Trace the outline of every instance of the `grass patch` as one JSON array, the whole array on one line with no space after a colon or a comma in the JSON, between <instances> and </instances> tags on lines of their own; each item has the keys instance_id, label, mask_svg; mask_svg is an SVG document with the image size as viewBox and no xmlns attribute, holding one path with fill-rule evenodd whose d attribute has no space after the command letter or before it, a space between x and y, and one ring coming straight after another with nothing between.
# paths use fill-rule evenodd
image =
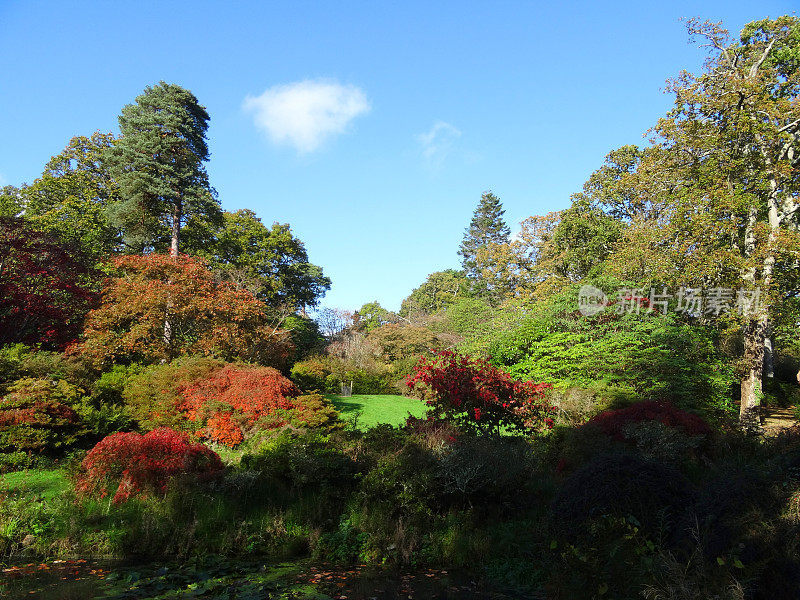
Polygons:
<instances>
[{"instance_id":1,"label":"grass patch","mask_svg":"<svg viewBox=\"0 0 800 600\"><path fill-rule=\"evenodd\" d=\"M70 489L71 485L64 471L60 470L43 470L31 469L0 475L0 494L10 494L22 496L39 496L45 499L50 499Z\"/></svg>"},{"instance_id":2,"label":"grass patch","mask_svg":"<svg viewBox=\"0 0 800 600\"><path fill-rule=\"evenodd\" d=\"M326 395L328 399L332 401L335 407L341 414L344 421L349 421L357 417L356 425L360 429L366 429L380 424L401 425L410 414L417 417L423 416L426 410L426 404L418 399L395 395L355 395L348 397L336 395Z\"/></svg>"}]
</instances>

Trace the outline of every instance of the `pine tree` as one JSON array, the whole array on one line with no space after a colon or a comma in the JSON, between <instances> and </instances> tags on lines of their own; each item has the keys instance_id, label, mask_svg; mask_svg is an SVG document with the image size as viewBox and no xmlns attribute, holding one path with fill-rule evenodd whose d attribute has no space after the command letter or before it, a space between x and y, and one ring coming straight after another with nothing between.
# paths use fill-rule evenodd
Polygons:
<instances>
[{"instance_id":1,"label":"pine tree","mask_svg":"<svg viewBox=\"0 0 800 600\"><path fill-rule=\"evenodd\" d=\"M508 244L510 236L510 230L503 218L504 212L500 199L489 191L483 193L477 208L474 212L470 225L466 230L458 253L462 258L462 266L467 276L474 280L480 279L480 272L477 265L477 253L479 248L489 243Z\"/></svg>"},{"instance_id":2,"label":"pine tree","mask_svg":"<svg viewBox=\"0 0 800 600\"><path fill-rule=\"evenodd\" d=\"M122 136L109 153L111 172L118 185L120 199L109 208L109 219L123 231L126 245L139 251L157 246L161 240L169 239L172 256L178 255L181 225L189 219L216 222L221 221L221 210L203 163L210 157L206 137L209 115L191 92L179 86L162 82L155 86L148 86L135 102L124 107L119 119Z\"/></svg>"}]
</instances>

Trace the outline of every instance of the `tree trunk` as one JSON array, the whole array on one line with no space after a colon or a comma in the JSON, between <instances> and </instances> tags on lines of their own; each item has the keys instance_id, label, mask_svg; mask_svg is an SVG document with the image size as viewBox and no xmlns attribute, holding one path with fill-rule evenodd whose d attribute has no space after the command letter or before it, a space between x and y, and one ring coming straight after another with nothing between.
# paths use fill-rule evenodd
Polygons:
<instances>
[{"instance_id":1,"label":"tree trunk","mask_svg":"<svg viewBox=\"0 0 800 600\"><path fill-rule=\"evenodd\" d=\"M180 229L182 214L182 201L177 199L174 206L172 225L170 254L174 258L178 258ZM163 338L168 361L172 359L172 348L171 350L172 334L171 312L172 304L171 298L168 294L165 310L164 327ZM172 284L171 280L167 282L168 286Z\"/></svg>"},{"instance_id":2,"label":"tree trunk","mask_svg":"<svg viewBox=\"0 0 800 600\"><path fill-rule=\"evenodd\" d=\"M167 359L161 362L168 362L172 357L171 343L172 341L172 326L168 310L171 308L170 304L172 303L168 302L167 307L167 311L165 315L163 337L165 347L166 351Z\"/></svg>"},{"instance_id":3,"label":"tree trunk","mask_svg":"<svg viewBox=\"0 0 800 600\"><path fill-rule=\"evenodd\" d=\"M764 344L764 353L763 374L764 378L774 378L774 360L773 333L772 322L770 321L766 325Z\"/></svg>"},{"instance_id":4,"label":"tree trunk","mask_svg":"<svg viewBox=\"0 0 800 600\"><path fill-rule=\"evenodd\" d=\"M760 433L762 429L760 421L760 408L762 393L762 377L764 362L765 337L768 321L766 317L761 317L749 321L744 330L744 372L741 384L741 393L739 423L741 428L748 433Z\"/></svg>"},{"instance_id":5,"label":"tree trunk","mask_svg":"<svg viewBox=\"0 0 800 600\"><path fill-rule=\"evenodd\" d=\"M182 203L180 199L175 202L173 214L171 237L171 256L176 257L178 256L179 248L179 242L180 230L182 215Z\"/></svg>"}]
</instances>

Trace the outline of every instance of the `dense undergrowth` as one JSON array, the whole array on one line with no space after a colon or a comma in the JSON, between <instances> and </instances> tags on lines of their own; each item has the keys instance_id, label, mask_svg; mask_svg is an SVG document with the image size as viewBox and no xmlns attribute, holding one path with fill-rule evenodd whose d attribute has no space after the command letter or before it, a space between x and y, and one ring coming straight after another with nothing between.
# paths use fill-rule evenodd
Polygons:
<instances>
[{"instance_id":1,"label":"dense undergrowth","mask_svg":"<svg viewBox=\"0 0 800 600\"><path fill-rule=\"evenodd\" d=\"M623 417L619 435L609 435L593 422L579 428L558 428L539 438L464 435L445 425L422 422L403 428L379 426L364 432L349 430L326 434L285 429L246 451L238 464L229 465L222 477L203 479L187 476L173 478L164 493L132 498L124 502L67 492L51 498L5 491L0 512L0 551L6 560L28 555L132 558L137 560L182 559L211 554L266 557L276 560L308 556L327 561L420 567L441 566L469 568L483 577L521 592L546 590L553 598L638 597L649 590L651 597L720 597L789 598L800 588L798 492L800 488L800 435L793 431L765 442L730 433L702 433L652 419L636 422Z\"/></svg>"}]
</instances>

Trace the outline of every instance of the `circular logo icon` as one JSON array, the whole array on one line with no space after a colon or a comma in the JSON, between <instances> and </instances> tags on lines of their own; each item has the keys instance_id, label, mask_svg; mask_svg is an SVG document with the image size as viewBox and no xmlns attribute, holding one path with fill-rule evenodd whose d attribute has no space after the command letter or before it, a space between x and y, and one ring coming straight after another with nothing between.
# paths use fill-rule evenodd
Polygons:
<instances>
[{"instance_id":1,"label":"circular logo icon","mask_svg":"<svg viewBox=\"0 0 800 600\"><path fill-rule=\"evenodd\" d=\"M581 314L585 316L592 316L600 312L606 307L607 301L607 296L603 291L593 286L588 285L584 285L579 289L578 302L578 307Z\"/></svg>"}]
</instances>

